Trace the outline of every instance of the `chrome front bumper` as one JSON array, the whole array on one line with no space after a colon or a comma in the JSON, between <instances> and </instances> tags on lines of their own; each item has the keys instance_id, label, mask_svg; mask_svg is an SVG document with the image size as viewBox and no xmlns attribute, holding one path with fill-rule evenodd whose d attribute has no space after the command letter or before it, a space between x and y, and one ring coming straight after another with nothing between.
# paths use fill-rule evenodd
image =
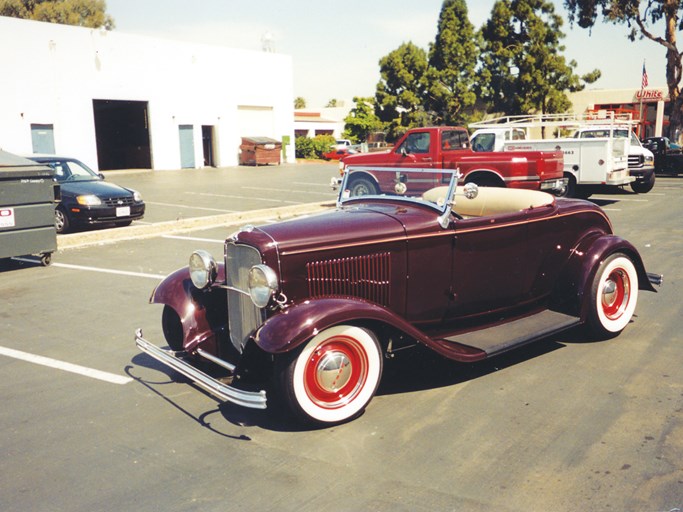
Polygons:
<instances>
[{"instance_id":1,"label":"chrome front bumper","mask_svg":"<svg viewBox=\"0 0 683 512\"><path fill-rule=\"evenodd\" d=\"M199 370L193 366L175 352L168 350L162 349L144 339L141 329L137 329L135 339L137 347L142 351L191 380L200 387L218 398L245 407L257 409L266 409L266 395L265 391L252 392L243 390L227 385Z\"/></svg>"}]
</instances>

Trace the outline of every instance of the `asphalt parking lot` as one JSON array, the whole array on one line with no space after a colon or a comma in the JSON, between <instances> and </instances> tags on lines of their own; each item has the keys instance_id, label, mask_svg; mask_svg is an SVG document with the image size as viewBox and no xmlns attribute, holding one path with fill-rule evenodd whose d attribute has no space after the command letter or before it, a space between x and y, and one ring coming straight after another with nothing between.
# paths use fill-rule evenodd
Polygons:
<instances>
[{"instance_id":1,"label":"asphalt parking lot","mask_svg":"<svg viewBox=\"0 0 683 512\"><path fill-rule=\"evenodd\" d=\"M29 258L0 267L0 333L0 388L4 401L1 425L0 510L120 511L333 510L603 511L608 510L658 511L683 509L683 311L681 287L683 280L683 178L659 178L653 192L643 195L617 191L590 198L606 210L617 232L638 247L649 271L665 274L665 284L657 294L641 293L634 321L617 339L589 343L580 332L570 332L478 365L463 366L420 351L388 362L379 392L364 415L350 423L329 429L304 430L270 411L252 411L217 402L135 349L132 333L140 326L148 339L163 345L159 306L146 303L154 286L168 273L185 264L192 249L204 248L220 258L224 237L253 218L259 223L329 207L335 196L327 184L337 167L322 165L109 174L108 179L141 190L149 208L144 220L129 227L62 236L51 267L41 267Z\"/></svg>"}]
</instances>

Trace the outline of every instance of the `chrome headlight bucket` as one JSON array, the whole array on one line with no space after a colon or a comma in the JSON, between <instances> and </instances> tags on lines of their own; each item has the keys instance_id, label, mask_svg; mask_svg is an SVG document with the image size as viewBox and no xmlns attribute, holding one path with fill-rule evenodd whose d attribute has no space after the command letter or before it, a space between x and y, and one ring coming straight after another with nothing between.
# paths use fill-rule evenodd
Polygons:
<instances>
[{"instance_id":1,"label":"chrome headlight bucket","mask_svg":"<svg viewBox=\"0 0 683 512\"><path fill-rule=\"evenodd\" d=\"M270 303L272 299L278 291L278 279L274 270L266 265L261 264L253 266L249 271L248 278L248 289L251 299L256 306L260 308L265 308Z\"/></svg>"},{"instance_id":2,"label":"chrome headlight bucket","mask_svg":"<svg viewBox=\"0 0 683 512\"><path fill-rule=\"evenodd\" d=\"M215 282L217 275L217 264L211 254L203 250L197 250L192 253L189 260L189 267L190 275L193 285L199 289L204 289L210 286Z\"/></svg>"}]
</instances>

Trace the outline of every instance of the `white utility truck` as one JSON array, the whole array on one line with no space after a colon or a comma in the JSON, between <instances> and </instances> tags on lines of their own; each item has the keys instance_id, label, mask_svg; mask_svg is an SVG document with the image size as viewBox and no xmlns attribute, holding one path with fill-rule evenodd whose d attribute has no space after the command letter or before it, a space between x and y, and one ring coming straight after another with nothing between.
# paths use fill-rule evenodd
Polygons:
<instances>
[{"instance_id":1,"label":"white utility truck","mask_svg":"<svg viewBox=\"0 0 683 512\"><path fill-rule=\"evenodd\" d=\"M636 192L648 192L646 185L639 190L633 185L637 178L631 175L629 168L629 157L631 150L631 142L627 131L617 130L617 126L631 126L631 117L616 115L612 112L601 111L595 114L558 114L507 116L470 124L470 128L474 130L470 139L472 148L476 151L562 150L564 155L564 175L568 183L566 189L558 195L573 197L587 197L604 187L613 185L620 186L630 184ZM572 134L589 133L593 127L609 128L600 133L601 137L591 136L571 136Z\"/></svg>"}]
</instances>

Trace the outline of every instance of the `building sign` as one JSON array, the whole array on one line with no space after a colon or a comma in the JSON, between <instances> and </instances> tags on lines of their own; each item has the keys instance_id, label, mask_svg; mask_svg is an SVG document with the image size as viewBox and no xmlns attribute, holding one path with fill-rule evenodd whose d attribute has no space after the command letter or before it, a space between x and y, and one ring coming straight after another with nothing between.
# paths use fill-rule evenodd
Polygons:
<instances>
[{"instance_id":1,"label":"building sign","mask_svg":"<svg viewBox=\"0 0 683 512\"><path fill-rule=\"evenodd\" d=\"M15 227L15 222L14 209L12 208L0 208L0 228Z\"/></svg>"},{"instance_id":2,"label":"building sign","mask_svg":"<svg viewBox=\"0 0 683 512\"><path fill-rule=\"evenodd\" d=\"M644 90L637 91L635 97L636 101L662 101L665 99L664 94L661 90L649 89L642 89Z\"/></svg>"}]
</instances>

